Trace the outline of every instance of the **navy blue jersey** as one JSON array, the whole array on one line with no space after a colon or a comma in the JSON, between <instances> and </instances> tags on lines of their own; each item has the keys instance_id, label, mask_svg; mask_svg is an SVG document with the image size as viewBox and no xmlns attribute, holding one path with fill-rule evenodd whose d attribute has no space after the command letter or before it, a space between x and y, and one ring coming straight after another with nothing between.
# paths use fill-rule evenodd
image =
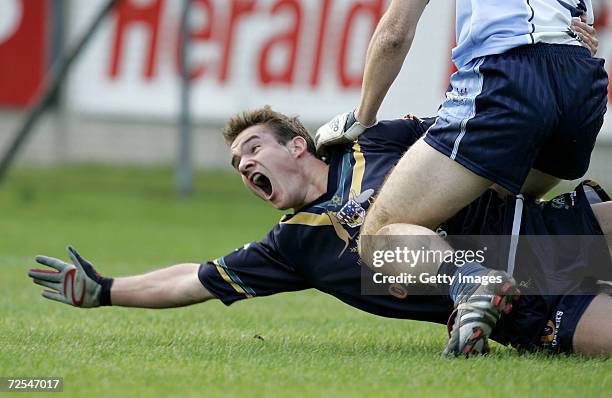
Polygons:
<instances>
[{"instance_id":1,"label":"navy blue jersey","mask_svg":"<svg viewBox=\"0 0 612 398\"><path fill-rule=\"evenodd\" d=\"M362 273L371 273L369 269L360 264L357 249L357 238L360 226L371 201L389 172L409 146L422 136L434 120L408 117L403 119L383 121L363 134L353 145L330 147L328 185L326 193L315 201L294 214L285 216L261 241L250 243L221 258L202 265L199 272L200 280L207 289L227 305L242 299L310 288L314 288L334 296L352 306L380 316L446 323L454 303L446 296L361 295L361 283Z\"/></svg>"}]
</instances>

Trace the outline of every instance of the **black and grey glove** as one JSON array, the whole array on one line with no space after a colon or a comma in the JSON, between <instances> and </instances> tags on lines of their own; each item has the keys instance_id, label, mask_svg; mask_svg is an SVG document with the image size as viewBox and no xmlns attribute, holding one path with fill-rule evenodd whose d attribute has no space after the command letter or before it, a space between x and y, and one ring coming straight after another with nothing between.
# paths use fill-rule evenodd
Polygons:
<instances>
[{"instance_id":1,"label":"black and grey glove","mask_svg":"<svg viewBox=\"0 0 612 398\"><path fill-rule=\"evenodd\" d=\"M50 289L42 292L42 297L79 307L87 308L110 305L110 290L113 282L113 278L105 278L98 274L91 263L81 257L73 247L68 246L68 254L73 264L66 263L58 259L45 256L37 256L35 260L40 264L56 269L30 269L28 275L37 284Z\"/></svg>"}]
</instances>

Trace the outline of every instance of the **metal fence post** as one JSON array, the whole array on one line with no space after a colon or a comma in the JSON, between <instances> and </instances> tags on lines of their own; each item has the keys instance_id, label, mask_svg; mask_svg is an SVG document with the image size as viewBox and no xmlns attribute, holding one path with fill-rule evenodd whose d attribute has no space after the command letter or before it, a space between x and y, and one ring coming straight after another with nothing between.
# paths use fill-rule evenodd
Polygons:
<instances>
[{"instance_id":1,"label":"metal fence post","mask_svg":"<svg viewBox=\"0 0 612 398\"><path fill-rule=\"evenodd\" d=\"M180 95L179 134L179 154L177 174L177 183L179 194L182 198L190 195L193 189L193 173L191 145L192 139L192 127L190 111L190 84L189 51L189 12L191 0L183 0L183 6L181 18L180 33L180 70L181 74Z\"/></svg>"}]
</instances>

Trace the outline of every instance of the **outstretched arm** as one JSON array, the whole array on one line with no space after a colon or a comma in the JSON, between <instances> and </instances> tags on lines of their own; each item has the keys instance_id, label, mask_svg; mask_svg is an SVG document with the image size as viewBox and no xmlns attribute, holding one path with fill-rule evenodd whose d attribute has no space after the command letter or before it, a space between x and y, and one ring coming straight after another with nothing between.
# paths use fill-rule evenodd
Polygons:
<instances>
[{"instance_id":1,"label":"outstretched arm","mask_svg":"<svg viewBox=\"0 0 612 398\"><path fill-rule=\"evenodd\" d=\"M73 248L69 246L68 251L72 264L54 258L43 256L37 256L35 261L53 269L31 269L28 274L35 283L47 288L41 295L46 298L79 307L88 308L109 305L148 308L165 308L185 306L205 301L214 297L200 282L198 276L199 264L180 264L141 275L125 277L113 279L104 277L97 273L92 264L80 256Z\"/></svg>"},{"instance_id":2,"label":"outstretched arm","mask_svg":"<svg viewBox=\"0 0 612 398\"><path fill-rule=\"evenodd\" d=\"M141 275L116 278L111 289L111 304L119 306L149 308L168 308L185 306L202 302L215 297L203 286L198 277L199 264L191 263L184 263L171 266Z\"/></svg>"}]
</instances>

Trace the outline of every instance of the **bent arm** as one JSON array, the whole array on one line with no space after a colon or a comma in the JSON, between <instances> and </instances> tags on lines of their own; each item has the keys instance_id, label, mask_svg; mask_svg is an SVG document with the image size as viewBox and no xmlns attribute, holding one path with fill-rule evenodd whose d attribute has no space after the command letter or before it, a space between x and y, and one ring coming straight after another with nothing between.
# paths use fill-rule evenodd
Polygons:
<instances>
[{"instance_id":1,"label":"bent arm","mask_svg":"<svg viewBox=\"0 0 612 398\"><path fill-rule=\"evenodd\" d=\"M376 115L388 90L400 71L403 63L412 43L418 22L429 0L393 0L390 6L381 19L369 44L366 56L366 62L360 102L356 112L356 119L364 125L372 125L376 120Z\"/></svg>"},{"instance_id":2,"label":"bent arm","mask_svg":"<svg viewBox=\"0 0 612 398\"><path fill-rule=\"evenodd\" d=\"M185 306L206 301L215 297L203 286L198 277L199 264L192 263L180 264L157 270L141 275L115 278L111 290L111 303L116 306L150 308L168 308Z\"/></svg>"}]
</instances>

